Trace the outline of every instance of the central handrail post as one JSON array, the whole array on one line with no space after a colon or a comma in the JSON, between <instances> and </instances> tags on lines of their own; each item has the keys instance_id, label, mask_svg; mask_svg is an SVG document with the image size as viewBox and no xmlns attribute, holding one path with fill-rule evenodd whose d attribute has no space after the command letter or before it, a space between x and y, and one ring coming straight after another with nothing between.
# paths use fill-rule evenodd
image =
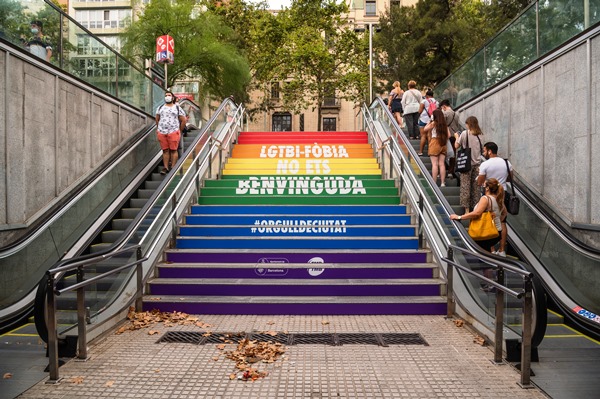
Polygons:
<instances>
[{"instance_id":1,"label":"central handrail post","mask_svg":"<svg viewBox=\"0 0 600 399\"><path fill-rule=\"evenodd\" d=\"M136 251L136 258L137 262L136 267L137 289L136 294L135 308L136 312L141 312L143 309L143 272L141 260L142 258L142 252L141 247L138 247Z\"/></svg>"},{"instance_id":2,"label":"central handrail post","mask_svg":"<svg viewBox=\"0 0 600 399\"><path fill-rule=\"evenodd\" d=\"M504 300L505 296L504 291L500 289L496 289L495 323L494 355L494 360L492 361L496 364L502 364L503 344L504 311ZM505 285L505 273L504 269L501 265L497 265L497 283L503 286Z\"/></svg>"},{"instance_id":3,"label":"central handrail post","mask_svg":"<svg viewBox=\"0 0 600 399\"><path fill-rule=\"evenodd\" d=\"M87 326L85 302L85 285L77 289L77 312L78 334L78 353L77 358L81 360L85 360L88 358L87 353ZM77 283L82 283L84 280L84 270L83 265L77 266Z\"/></svg>"},{"instance_id":4,"label":"central handrail post","mask_svg":"<svg viewBox=\"0 0 600 399\"><path fill-rule=\"evenodd\" d=\"M48 273L47 288L47 312L48 334L48 347L49 369L49 379L45 382L48 384L57 384L60 382L59 369L58 346L58 338L56 316L55 278L53 274Z\"/></svg>"},{"instance_id":5,"label":"central handrail post","mask_svg":"<svg viewBox=\"0 0 600 399\"><path fill-rule=\"evenodd\" d=\"M531 276L524 276L524 283L523 313L522 328L521 359L521 380L519 385L523 388L527 389L535 387L531 383L531 368L532 332L533 298L532 296L533 284Z\"/></svg>"},{"instance_id":6,"label":"central handrail post","mask_svg":"<svg viewBox=\"0 0 600 399\"><path fill-rule=\"evenodd\" d=\"M418 220L418 248L421 249L423 248L423 217L422 217L424 206L424 199L422 193L419 193L418 205L419 209Z\"/></svg>"},{"instance_id":7,"label":"central handrail post","mask_svg":"<svg viewBox=\"0 0 600 399\"><path fill-rule=\"evenodd\" d=\"M453 287L454 273L454 269L453 265L449 262L447 262L447 313L446 318L453 318L455 311L454 292ZM448 248L447 252L447 256L449 260L454 261L453 252L453 248Z\"/></svg>"}]
</instances>

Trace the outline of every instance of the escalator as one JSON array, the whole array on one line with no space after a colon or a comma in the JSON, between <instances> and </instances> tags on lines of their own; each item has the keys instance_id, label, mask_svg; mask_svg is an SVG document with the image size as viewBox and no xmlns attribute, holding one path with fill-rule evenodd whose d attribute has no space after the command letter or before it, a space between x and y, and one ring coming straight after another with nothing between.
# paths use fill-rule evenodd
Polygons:
<instances>
[{"instance_id":1,"label":"escalator","mask_svg":"<svg viewBox=\"0 0 600 399\"><path fill-rule=\"evenodd\" d=\"M159 185L163 178L159 173L158 165L161 161L161 154L156 137L154 122L132 138L123 143L119 150L86 179L70 196L62 207L47 215L35 231L4 248L0 254L0 263L6 270L18 268L25 263L31 272L19 279L15 279L15 285L3 291L0 313L0 331L10 331L31 315L37 286L48 269L59 260L83 254L97 252L108 246L118 238L135 217L149 197ZM193 114L191 119L201 126L202 120L198 107L190 102L186 106ZM191 125L189 134L185 139L189 144L195 139L200 131Z\"/></svg>"}]
</instances>

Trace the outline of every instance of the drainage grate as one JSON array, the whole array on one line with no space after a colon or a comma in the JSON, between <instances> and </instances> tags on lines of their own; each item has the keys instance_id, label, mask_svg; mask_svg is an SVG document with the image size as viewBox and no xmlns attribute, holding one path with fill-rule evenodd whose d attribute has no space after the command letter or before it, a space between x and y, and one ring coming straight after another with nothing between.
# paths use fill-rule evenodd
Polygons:
<instances>
[{"instance_id":1,"label":"drainage grate","mask_svg":"<svg viewBox=\"0 0 600 399\"><path fill-rule=\"evenodd\" d=\"M419 345L430 346L419 333L340 333L336 334L328 333L303 333L293 334L277 332L276 336L262 332L242 333L213 333L181 331L171 331L164 334L156 343L188 343L196 345L230 343L236 344L245 338L265 342L270 341L287 345L328 345L332 346L349 345L376 345L386 347L390 345Z\"/></svg>"},{"instance_id":2,"label":"drainage grate","mask_svg":"<svg viewBox=\"0 0 600 399\"><path fill-rule=\"evenodd\" d=\"M316 344L329 345L335 346L339 344L333 334L323 333L307 333L305 334L293 334L290 338L288 345Z\"/></svg>"},{"instance_id":3,"label":"drainage grate","mask_svg":"<svg viewBox=\"0 0 600 399\"><path fill-rule=\"evenodd\" d=\"M204 340L203 333L198 332L178 331L169 331L162 336L156 343L187 343L194 344L198 345Z\"/></svg>"},{"instance_id":4,"label":"drainage grate","mask_svg":"<svg viewBox=\"0 0 600 399\"><path fill-rule=\"evenodd\" d=\"M216 343L214 344L227 343L234 343L236 344L247 336L245 332L240 333L212 333L206 336L202 344L211 344Z\"/></svg>"},{"instance_id":5,"label":"drainage grate","mask_svg":"<svg viewBox=\"0 0 600 399\"><path fill-rule=\"evenodd\" d=\"M378 336L380 334L364 333L338 333L338 341L340 345L382 345L382 344Z\"/></svg>"},{"instance_id":6,"label":"drainage grate","mask_svg":"<svg viewBox=\"0 0 600 399\"><path fill-rule=\"evenodd\" d=\"M416 333L385 333L381 335L384 346L393 345L420 345L429 346L429 345L420 334Z\"/></svg>"},{"instance_id":7,"label":"drainage grate","mask_svg":"<svg viewBox=\"0 0 600 399\"><path fill-rule=\"evenodd\" d=\"M275 335L259 332L253 332L248 334L248 340L255 340L263 342L267 342L270 341L275 343L288 344L289 337L288 334L279 332Z\"/></svg>"}]
</instances>

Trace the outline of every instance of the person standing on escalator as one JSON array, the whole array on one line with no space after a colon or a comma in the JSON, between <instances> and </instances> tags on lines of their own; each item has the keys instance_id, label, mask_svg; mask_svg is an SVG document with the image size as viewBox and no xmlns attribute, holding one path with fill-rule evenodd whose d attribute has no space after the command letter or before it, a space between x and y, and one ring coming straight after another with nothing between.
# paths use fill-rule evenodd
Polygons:
<instances>
[{"instance_id":1,"label":"person standing on escalator","mask_svg":"<svg viewBox=\"0 0 600 399\"><path fill-rule=\"evenodd\" d=\"M160 173L164 175L169 171L171 167L175 165L178 159L178 149L181 136L181 132L185 129L186 123L185 113L180 106L175 103L175 96L170 90L165 93L165 104L160 106L157 110L155 118L157 126L157 135L163 154L163 168Z\"/></svg>"}]
</instances>

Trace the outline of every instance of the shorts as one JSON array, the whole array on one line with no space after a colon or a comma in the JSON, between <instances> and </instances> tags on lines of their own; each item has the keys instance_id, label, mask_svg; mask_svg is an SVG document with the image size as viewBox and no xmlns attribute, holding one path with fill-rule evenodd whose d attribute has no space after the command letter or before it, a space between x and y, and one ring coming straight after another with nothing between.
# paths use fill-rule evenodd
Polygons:
<instances>
[{"instance_id":1,"label":"shorts","mask_svg":"<svg viewBox=\"0 0 600 399\"><path fill-rule=\"evenodd\" d=\"M420 127L424 127L428 124L426 122L422 122L420 119L418 122L418 126Z\"/></svg>"},{"instance_id":2,"label":"shorts","mask_svg":"<svg viewBox=\"0 0 600 399\"><path fill-rule=\"evenodd\" d=\"M169 150L173 151L177 151L179 146L180 136L180 131L178 130L169 134L165 134L158 132L157 135L160 146L163 151Z\"/></svg>"}]
</instances>

